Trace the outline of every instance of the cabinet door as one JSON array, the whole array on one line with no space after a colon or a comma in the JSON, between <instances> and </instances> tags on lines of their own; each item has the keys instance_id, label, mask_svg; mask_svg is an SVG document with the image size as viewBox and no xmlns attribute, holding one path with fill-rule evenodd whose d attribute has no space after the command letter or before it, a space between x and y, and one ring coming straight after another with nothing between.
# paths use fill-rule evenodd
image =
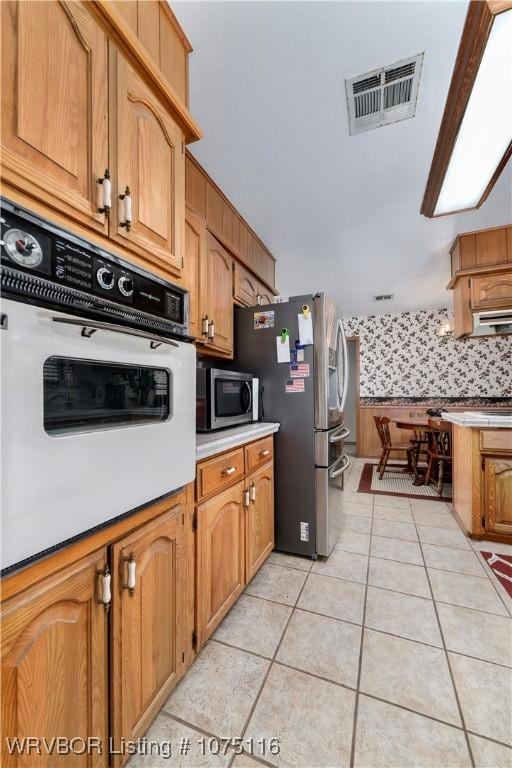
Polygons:
<instances>
[{"instance_id":1,"label":"cabinet door","mask_svg":"<svg viewBox=\"0 0 512 768\"><path fill-rule=\"evenodd\" d=\"M512 275L510 272L491 276L471 278L471 304L473 309L496 309L503 308L507 309L512 301Z\"/></svg>"},{"instance_id":2,"label":"cabinet door","mask_svg":"<svg viewBox=\"0 0 512 768\"><path fill-rule=\"evenodd\" d=\"M175 507L113 545L113 594L112 677L113 727L115 744L118 749L121 738L136 739L143 735L148 726L177 682L183 667L186 640L184 630L186 623L186 567L185 507L178 503Z\"/></svg>"},{"instance_id":3,"label":"cabinet door","mask_svg":"<svg viewBox=\"0 0 512 768\"><path fill-rule=\"evenodd\" d=\"M107 37L87 10L87 3L33 2L2 2L2 174L3 180L95 229L106 233L106 221L104 215L98 212L98 179L102 178L108 165L107 78Z\"/></svg>"},{"instance_id":4,"label":"cabinet door","mask_svg":"<svg viewBox=\"0 0 512 768\"><path fill-rule=\"evenodd\" d=\"M240 482L197 507L197 539L198 555L197 594L198 606L198 634L200 647L207 640L240 595L245 585L244 572L244 530L243 483Z\"/></svg>"},{"instance_id":5,"label":"cabinet door","mask_svg":"<svg viewBox=\"0 0 512 768\"><path fill-rule=\"evenodd\" d=\"M197 339L205 341L206 335L203 331L201 320L206 311L202 314L202 303L204 288L204 277L203 273L206 267L206 228L205 223L202 219L187 208L185 222L185 254L182 274L184 287L189 291L189 334Z\"/></svg>"},{"instance_id":6,"label":"cabinet door","mask_svg":"<svg viewBox=\"0 0 512 768\"><path fill-rule=\"evenodd\" d=\"M117 65L117 107L113 99L115 113L112 117L115 127L112 140L112 155L116 157L115 184L116 201L112 235L149 262L174 273L181 271L183 260L185 213L185 162L183 133L142 80L120 54L113 54ZM120 198L128 192L131 199L131 225L126 227L128 197Z\"/></svg>"},{"instance_id":7,"label":"cabinet door","mask_svg":"<svg viewBox=\"0 0 512 768\"><path fill-rule=\"evenodd\" d=\"M253 306L258 304L259 286L258 282L254 276L247 269L237 262L234 262L234 272L233 295L235 300L246 306Z\"/></svg>"},{"instance_id":8,"label":"cabinet door","mask_svg":"<svg viewBox=\"0 0 512 768\"><path fill-rule=\"evenodd\" d=\"M512 455L510 458L484 457L484 489L486 530L498 533L507 533L512 535Z\"/></svg>"},{"instance_id":9,"label":"cabinet door","mask_svg":"<svg viewBox=\"0 0 512 768\"><path fill-rule=\"evenodd\" d=\"M246 482L249 493L249 504L246 515L246 582L250 581L274 548L274 491L273 464L270 463L248 477Z\"/></svg>"},{"instance_id":10,"label":"cabinet door","mask_svg":"<svg viewBox=\"0 0 512 768\"><path fill-rule=\"evenodd\" d=\"M258 286L259 304L262 305L267 305L273 303L273 296L271 292L267 287L260 283Z\"/></svg>"},{"instance_id":11,"label":"cabinet door","mask_svg":"<svg viewBox=\"0 0 512 768\"><path fill-rule=\"evenodd\" d=\"M220 244L212 234L208 233L207 248L207 299L206 304L209 323L209 346L225 353L233 355L233 301L232 294L233 288L232 277L233 260L226 250Z\"/></svg>"},{"instance_id":12,"label":"cabinet door","mask_svg":"<svg viewBox=\"0 0 512 768\"><path fill-rule=\"evenodd\" d=\"M101 572L106 564L106 550L99 550L4 603L1 610L2 706L2 766L29 766L33 768L52 765L104 766L109 762L105 751L107 740L108 693L107 686L107 627L105 607L99 603ZM52 756L44 754L9 755L4 737L36 737L50 739L56 736L82 738L95 737L101 740L103 755L94 750L89 754Z\"/></svg>"}]
</instances>

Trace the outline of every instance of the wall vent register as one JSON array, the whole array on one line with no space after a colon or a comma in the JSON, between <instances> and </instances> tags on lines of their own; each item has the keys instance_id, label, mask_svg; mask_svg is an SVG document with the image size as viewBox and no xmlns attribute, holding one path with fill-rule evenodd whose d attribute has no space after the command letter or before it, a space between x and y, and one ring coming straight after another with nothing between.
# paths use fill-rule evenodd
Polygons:
<instances>
[{"instance_id":1,"label":"wall vent register","mask_svg":"<svg viewBox=\"0 0 512 768\"><path fill-rule=\"evenodd\" d=\"M352 135L395 122L414 117L416 106L423 59L423 52L413 57L350 79L345 81L349 123L349 133Z\"/></svg>"}]
</instances>

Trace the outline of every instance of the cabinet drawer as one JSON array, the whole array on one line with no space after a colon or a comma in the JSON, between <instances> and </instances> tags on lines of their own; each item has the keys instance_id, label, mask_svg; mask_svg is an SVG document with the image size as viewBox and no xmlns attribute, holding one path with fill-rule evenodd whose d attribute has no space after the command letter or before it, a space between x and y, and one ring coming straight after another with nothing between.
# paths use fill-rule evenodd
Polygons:
<instances>
[{"instance_id":1,"label":"cabinet drawer","mask_svg":"<svg viewBox=\"0 0 512 768\"><path fill-rule=\"evenodd\" d=\"M243 448L239 448L201 463L197 467L197 501L216 492L231 484L234 481L244 476L244 455Z\"/></svg>"},{"instance_id":2,"label":"cabinet drawer","mask_svg":"<svg viewBox=\"0 0 512 768\"><path fill-rule=\"evenodd\" d=\"M249 472L259 466L272 460L273 458L273 437L269 436L245 447L246 471Z\"/></svg>"},{"instance_id":3,"label":"cabinet drawer","mask_svg":"<svg viewBox=\"0 0 512 768\"><path fill-rule=\"evenodd\" d=\"M512 453L512 430L506 429L501 429L497 430L480 430L480 447L482 451L506 451Z\"/></svg>"}]
</instances>

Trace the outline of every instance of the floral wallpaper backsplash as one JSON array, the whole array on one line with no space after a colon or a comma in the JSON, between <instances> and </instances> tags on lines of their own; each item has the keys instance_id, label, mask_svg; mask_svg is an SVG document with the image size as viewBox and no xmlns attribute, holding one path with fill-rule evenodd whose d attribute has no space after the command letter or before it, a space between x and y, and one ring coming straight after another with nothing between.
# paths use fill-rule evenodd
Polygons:
<instances>
[{"instance_id":1,"label":"floral wallpaper backsplash","mask_svg":"<svg viewBox=\"0 0 512 768\"><path fill-rule=\"evenodd\" d=\"M374 316L345 318L344 325L347 336L360 336L360 397L512 397L512 335L471 339L456 340L451 336L438 336L439 327L448 321L448 310L443 309Z\"/></svg>"}]
</instances>

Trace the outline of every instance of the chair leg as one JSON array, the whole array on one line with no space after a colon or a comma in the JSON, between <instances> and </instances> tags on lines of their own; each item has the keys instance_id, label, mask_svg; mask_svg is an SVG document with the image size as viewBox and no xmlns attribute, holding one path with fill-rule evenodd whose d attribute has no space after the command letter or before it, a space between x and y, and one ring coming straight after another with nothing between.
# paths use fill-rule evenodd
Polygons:
<instances>
[{"instance_id":1,"label":"chair leg","mask_svg":"<svg viewBox=\"0 0 512 768\"><path fill-rule=\"evenodd\" d=\"M443 487L444 469L444 461L440 460L439 463L438 486L437 488L439 497L440 496L442 496Z\"/></svg>"},{"instance_id":2,"label":"chair leg","mask_svg":"<svg viewBox=\"0 0 512 768\"><path fill-rule=\"evenodd\" d=\"M386 449L383 453L383 462L381 468L379 479L382 479L383 475L385 471L390 453L390 451Z\"/></svg>"},{"instance_id":3,"label":"chair leg","mask_svg":"<svg viewBox=\"0 0 512 768\"><path fill-rule=\"evenodd\" d=\"M432 472L434 458L431 455L429 458L426 475L425 476L425 485L428 485L430 481Z\"/></svg>"},{"instance_id":4,"label":"chair leg","mask_svg":"<svg viewBox=\"0 0 512 768\"><path fill-rule=\"evenodd\" d=\"M381 468L385 453L386 452L385 449L382 449L378 464L377 469L377 470L380 475L380 472Z\"/></svg>"}]
</instances>

